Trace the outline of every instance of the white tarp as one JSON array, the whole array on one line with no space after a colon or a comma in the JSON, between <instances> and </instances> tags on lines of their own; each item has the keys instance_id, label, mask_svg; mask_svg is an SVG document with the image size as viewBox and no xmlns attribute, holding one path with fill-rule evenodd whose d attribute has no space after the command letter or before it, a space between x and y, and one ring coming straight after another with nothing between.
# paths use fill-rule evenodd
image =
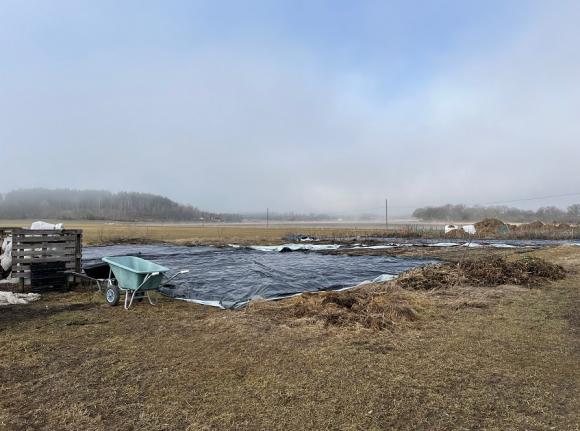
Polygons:
<instances>
[{"instance_id":1,"label":"white tarp","mask_svg":"<svg viewBox=\"0 0 580 431\"><path fill-rule=\"evenodd\" d=\"M472 224L468 225L461 226L464 232L472 235L476 233L476 229L474 225Z\"/></svg>"},{"instance_id":2,"label":"white tarp","mask_svg":"<svg viewBox=\"0 0 580 431\"><path fill-rule=\"evenodd\" d=\"M0 306L19 304L27 304L31 302L36 301L40 298L40 294L34 293L25 293L27 294L0 291Z\"/></svg>"},{"instance_id":3,"label":"white tarp","mask_svg":"<svg viewBox=\"0 0 580 431\"><path fill-rule=\"evenodd\" d=\"M401 245L382 245L366 246L362 246L358 245L350 248L353 249L386 249L399 247Z\"/></svg>"},{"instance_id":4,"label":"white tarp","mask_svg":"<svg viewBox=\"0 0 580 431\"><path fill-rule=\"evenodd\" d=\"M62 223L53 224L42 221L36 221L31 224L30 229L33 230L60 230L64 229L64 227Z\"/></svg>"},{"instance_id":5,"label":"white tarp","mask_svg":"<svg viewBox=\"0 0 580 431\"><path fill-rule=\"evenodd\" d=\"M446 234L450 232L455 231L460 229L469 234L474 234L476 233L476 229L474 225L472 224L460 226L456 225L450 225L452 224L448 225L445 225L444 231L445 233Z\"/></svg>"},{"instance_id":6,"label":"white tarp","mask_svg":"<svg viewBox=\"0 0 580 431\"><path fill-rule=\"evenodd\" d=\"M452 231L454 231L458 229L458 226L454 225L445 225L444 231L445 233L446 234Z\"/></svg>"},{"instance_id":7,"label":"white tarp","mask_svg":"<svg viewBox=\"0 0 580 431\"><path fill-rule=\"evenodd\" d=\"M427 247L453 247L461 245L459 243L451 242L438 242L440 243L426 244Z\"/></svg>"},{"instance_id":8,"label":"white tarp","mask_svg":"<svg viewBox=\"0 0 580 431\"><path fill-rule=\"evenodd\" d=\"M0 257L0 265L5 272L9 271L12 265L12 237L6 237L3 241L1 246Z\"/></svg>"},{"instance_id":9,"label":"white tarp","mask_svg":"<svg viewBox=\"0 0 580 431\"><path fill-rule=\"evenodd\" d=\"M284 250L295 251L318 250L335 250L341 247L337 244L301 244L289 243L285 244L276 246L250 246L251 249L261 251L271 251L280 252Z\"/></svg>"}]
</instances>

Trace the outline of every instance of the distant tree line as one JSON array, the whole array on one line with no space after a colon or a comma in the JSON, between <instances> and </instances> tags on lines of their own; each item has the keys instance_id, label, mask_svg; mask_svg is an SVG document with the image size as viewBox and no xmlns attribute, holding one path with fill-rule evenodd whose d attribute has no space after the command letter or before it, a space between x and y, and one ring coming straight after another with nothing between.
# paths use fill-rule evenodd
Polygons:
<instances>
[{"instance_id":1,"label":"distant tree line","mask_svg":"<svg viewBox=\"0 0 580 431\"><path fill-rule=\"evenodd\" d=\"M114 193L106 191L90 190L48 189L37 188L16 190L0 196L0 219L48 219L71 220L106 220L129 221L202 221L207 222L230 221L241 221L241 216L232 214L220 214L204 211L192 206L179 204L166 197L147 193L125 192Z\"/></svg>"},{"instance_id":2,"label":"distant tree line","mask_svg":"<svg viewBox=\"0 0 580 431\"><path fill-rule=\"evenodd\" d=\"M541 207L537 211L527 210L504 206L491 206L487 207L479 206L475 206L471 207L463 205L454 205L449 204L441 206L417 208L413 213L413 217L417 218L423 221L476 221L488 218L497 218L507 222L531 222L537 220L547 223L580 223L580 204L575 204L570 206L565 210L552 206Z\"/></svg>"}]
</instances>

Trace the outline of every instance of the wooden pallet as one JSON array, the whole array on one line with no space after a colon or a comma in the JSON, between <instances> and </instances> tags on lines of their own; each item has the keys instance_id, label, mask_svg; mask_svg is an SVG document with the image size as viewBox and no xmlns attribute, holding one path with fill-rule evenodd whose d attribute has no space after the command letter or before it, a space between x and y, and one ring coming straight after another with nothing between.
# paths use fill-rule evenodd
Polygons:
<instances>
[{"instance_id":1,"label":"wooden pallet","mask_svg":"<svg viewBox=\"0 0 580 431\"><path fill-rule=\"evenodd\" d=\"M15 228L11 228L9 233L5 228L4 232L12 234L12 276L19 279L22 290L30 290L31 280L34 279L34 286L40 286L45 278L48 288L54 287L55 280L61 280L62 277L55 276L54 271L39 268L63 268L68 272L80 272L82 255L82 230L73 230L69 229L59 230L35 230Z\"/></svg>"}]
</instances>

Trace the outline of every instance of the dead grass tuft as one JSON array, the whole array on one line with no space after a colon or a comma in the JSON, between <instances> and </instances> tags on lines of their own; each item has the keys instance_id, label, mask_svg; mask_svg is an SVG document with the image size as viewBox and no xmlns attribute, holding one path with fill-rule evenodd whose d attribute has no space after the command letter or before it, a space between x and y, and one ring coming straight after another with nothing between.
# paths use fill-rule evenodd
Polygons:
<instances>
[{"instance_id":1,"label":"dead grass tuft","mask_svg":"<svg viewBox=\"0 0 580 431\"><path fill-rule=\"evenodd\" d=\"M399 276L396 282L399 286L405 289L420 290L428 290L439 289L452 286L458 283L459 279L459 275L454 265L448 264L441 264L437 265L431 265L410 270Z\"/></svg>"},{"instance_id":2,"label":"dead grass tuft","mask_svg":"<svg viewBox=\"0 0 580 431\"><path fill-rule=\"evenodd\" d=\"M429 304L428 298L415 292L405 290L391 284L368 285L351 291L335 292L307 293L282 302L257 301L250 304L247 312L255 312L284 320L291 319L303 319L309 322L321 322L326 326L357 326L369 329L380 330L386 329L405 322L414 321L419 318L419 312Z\"/></svg>"}]
</instances>

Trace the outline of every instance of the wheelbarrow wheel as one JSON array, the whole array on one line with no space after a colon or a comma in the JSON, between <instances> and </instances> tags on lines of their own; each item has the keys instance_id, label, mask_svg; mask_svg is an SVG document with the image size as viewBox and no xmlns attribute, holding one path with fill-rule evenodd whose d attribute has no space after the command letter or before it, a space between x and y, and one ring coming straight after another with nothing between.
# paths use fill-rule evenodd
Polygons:
<instances>
[{"instance_id":1,"label":"wheelbarrow wheel","mask_svg":"<svg viewBox=\"0 0 580 431\"><path fill-rule=\"evenodd\" d=\"M118 304L120 297L120 291L118 286L117 286L111 285L113 286L108 286L105 292L105 298L107 303L112 306L116 306Z\"/></svg>"}]
</instances>

